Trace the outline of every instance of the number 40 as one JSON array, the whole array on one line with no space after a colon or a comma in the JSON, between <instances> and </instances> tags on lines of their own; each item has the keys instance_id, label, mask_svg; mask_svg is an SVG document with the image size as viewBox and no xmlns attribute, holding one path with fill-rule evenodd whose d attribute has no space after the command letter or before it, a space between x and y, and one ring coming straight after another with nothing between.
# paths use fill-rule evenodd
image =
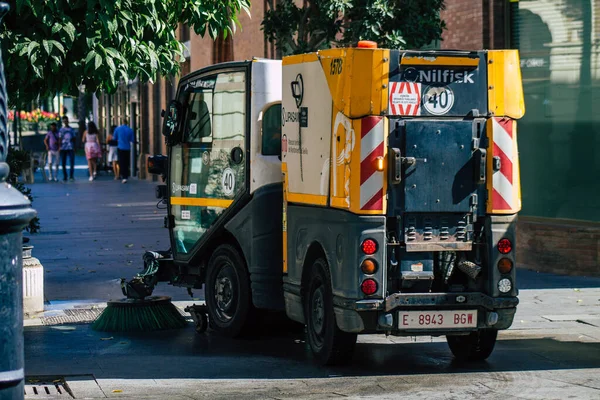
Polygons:
<instances>
[{"instance_id":1,"label":"number 40","mask_svg":"<svg viewBox=\"0 0 600 400\"><path fill-rule=\"evenodd\" d=\"M438 101L441 108L446 108L448 105L449 100L449 96L447 91L444 91L439 94L439 97L437 93L435 93L429 97L428 103L432 104L436 109L438 106Z\"/></svg>"}]
</instances>

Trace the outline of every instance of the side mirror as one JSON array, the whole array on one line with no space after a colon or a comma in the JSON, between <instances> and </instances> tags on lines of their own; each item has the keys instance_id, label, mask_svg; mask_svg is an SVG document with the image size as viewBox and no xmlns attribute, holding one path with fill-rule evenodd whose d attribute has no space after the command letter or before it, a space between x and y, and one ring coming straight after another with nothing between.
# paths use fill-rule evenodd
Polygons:
<instances>
[{"instance_id":1,"label":"side mirror","mask_svg":"<svg viewBox=\"0 0 600 400\"><path fill-rule=\"evenodd\" d=\"M179 132L179 126L181 118L181 104L176 100L170 102L168 109L164 114L162 134L166 137L169 144L175 144L179 142L180 133Z\"/></svg>"}]
</instances>

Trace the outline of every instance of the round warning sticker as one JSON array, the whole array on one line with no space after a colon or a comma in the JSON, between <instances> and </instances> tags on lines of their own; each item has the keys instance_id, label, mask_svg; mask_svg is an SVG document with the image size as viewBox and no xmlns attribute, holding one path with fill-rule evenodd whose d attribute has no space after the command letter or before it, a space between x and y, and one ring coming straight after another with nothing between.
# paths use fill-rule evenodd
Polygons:
<instances>
[{"instance_id":1,"label":"round warning sticker","mask_svg":"<svg viewBox=\"0 0 600 400\"><path fill-rule=\"evenodd\" d=\"M425 91L422 98L422 103L425 110L432 115L443 115L448 113L452 109L454 102L454 93L449 87L441 86L430 86Z\"/></svg>"},{"instance_id":2,"label":"round warning sticker","mask_svg":"<svg viewBox=\"0 0 600 400\"><path fill-rule=\"evenodd\" d=\"M224 194L229 196L233 194L234 193L235 185L235 176L233 170L230 168L226 168L223 172L221 184L222 184L222 189Z\"/></svg>"}]
</instances>

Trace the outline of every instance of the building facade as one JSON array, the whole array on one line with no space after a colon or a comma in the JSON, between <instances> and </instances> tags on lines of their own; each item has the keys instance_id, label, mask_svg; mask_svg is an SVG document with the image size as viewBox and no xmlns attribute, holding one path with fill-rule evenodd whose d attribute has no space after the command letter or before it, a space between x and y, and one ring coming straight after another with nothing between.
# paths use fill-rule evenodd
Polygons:
<instances>
[{"instance_id":1,"label":"building facade","mask_svg":"<svg viewBox=\"0 0 600 400\"><path fill-rule=\"evenodd\" d=\"M517 48L520 52L526 111L525 117L519 121L519 144L523 208L520 219L520 261L538 270L600 275L600 179L600 114L594 105L600 105L600 0L446 0L446 9L442 14L447 26L441 47L446 49Z\"/></svg>"}]
</instances>

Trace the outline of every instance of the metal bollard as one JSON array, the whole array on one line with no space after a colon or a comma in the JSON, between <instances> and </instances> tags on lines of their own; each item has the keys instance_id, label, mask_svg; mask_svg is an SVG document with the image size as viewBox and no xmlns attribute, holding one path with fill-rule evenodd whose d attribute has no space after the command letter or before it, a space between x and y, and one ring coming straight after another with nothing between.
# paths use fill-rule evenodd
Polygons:
<instances>
[{"instance_id":1,"label":"metal bollard","mask_svg":"<svg viewBox=\"0 0 600 400\"><path fill-rule=\"evenodd\" d=\"M35 210L31 208L29 200L5 181L9 172L8 166L5 162L8 150L7 111L7 101L4 68L0 55L0 322L0 400L24 399L24 354L23 323L22 252L22 230L36 214ZM0 3L0 19L8 12L9 6L5 3Z\"/></svg>"}]
</instances>

